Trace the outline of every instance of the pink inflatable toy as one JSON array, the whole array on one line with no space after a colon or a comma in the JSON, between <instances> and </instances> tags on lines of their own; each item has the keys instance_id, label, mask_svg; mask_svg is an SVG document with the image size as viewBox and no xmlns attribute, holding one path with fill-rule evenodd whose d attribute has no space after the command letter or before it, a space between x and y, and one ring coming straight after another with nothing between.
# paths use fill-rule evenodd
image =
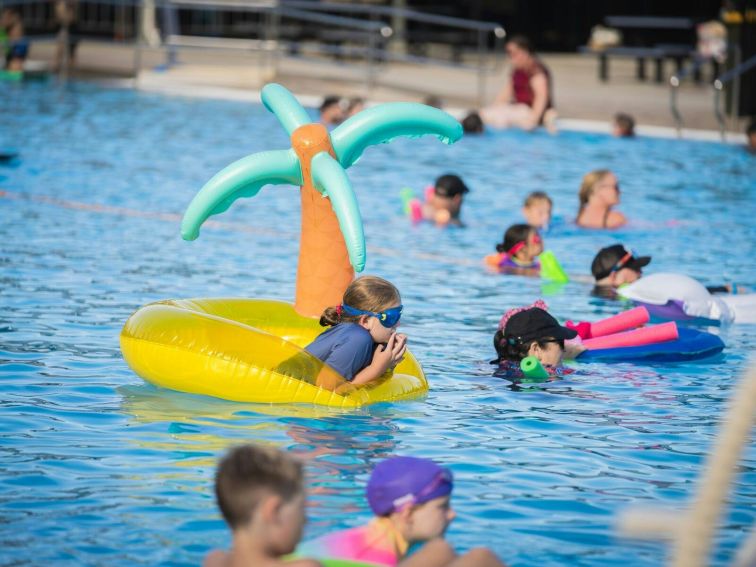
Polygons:
<instances>
[{"instance_id":1,"label":"pink inflatable toy","mask_svg":"<svg viewBox=\"0 0 756 567\"><path fill-rule=\"evenodd\" d=\"M602 320L593 323L587 322L580 322L576 324L571 321L566 321L566 326L577 331L581 339L588 339L605 336L632 329L639 327L649 322L651 316L645 307L641 306L620 313Z\"/></svg>"},{"instance_id":2,"label":"pink inflatable toy","mask_svg":"<svg viewBox=\"0 0 756 567\"><path fill-rule=\"evenodd\" d=\"M679 338L677 326L675 322L668 322L661 324L642 328L630 331L594 338L584 340L583 345L590 350L594 350L624 347L631 347L665 342L675 340Z\"/></svg>"}]
</instances>

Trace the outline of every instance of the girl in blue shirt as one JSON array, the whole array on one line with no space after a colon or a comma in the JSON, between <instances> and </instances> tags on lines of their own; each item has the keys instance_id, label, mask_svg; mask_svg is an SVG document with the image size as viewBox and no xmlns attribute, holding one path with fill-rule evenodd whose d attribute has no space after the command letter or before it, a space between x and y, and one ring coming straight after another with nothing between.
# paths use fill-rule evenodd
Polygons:
<instances>
[{"instance_id":1,"label":"girl in blue shirt","mask_svg":"<svg viewBox=\"0 0 756 567\"><path fill-rule=\"evenodd\" d=\"M363 276L352 282L345 292L341 305L326 308L320 319L320 326L331 326L304 349L330 366L351 383L357 385L369 383L395 367L403 358L406 350L406 335L395 333L402 312L401 297L396 287L386 280L375 276Z\"/></svg>"}]
</instances>

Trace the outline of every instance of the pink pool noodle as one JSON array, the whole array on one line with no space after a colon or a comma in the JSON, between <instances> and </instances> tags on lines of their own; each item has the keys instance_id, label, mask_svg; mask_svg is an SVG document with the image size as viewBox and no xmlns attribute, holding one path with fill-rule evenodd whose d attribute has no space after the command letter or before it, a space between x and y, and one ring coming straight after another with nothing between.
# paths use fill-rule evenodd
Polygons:
<instances>
[{"instance_id":1,"label":"pink pool noodle","mask_svg":"<svg viewBox=\"0 0 756 567\"><path fill-rule=\"evenodd\" d=\"M630 331L584 340L583 345L590 350L596 350L612 348L640 346L675 340L679 337L676 322L668 322L661 324L642 328Z\"/></svg>"},{"instance_id":2,"label":"pink pool noodle","mask_svg":"<svg viewBox=\"0 0 756 567\"><path fill-rule=\"evenodd\" d=\"M419 222L423 220L422 205L418 198L413 198L409 203L411 220L415 223Z\"/></svg>"},{"instance_id":3,"label":"pink pool noodle","mask_svg":"<svg viewBox=\"0 0 756 567\"><path fill-rule=\"evenodd\" d=\"M648 310L644 306L639 306L602 320L595 322L591 324L591 337L594 338L609 335L639 327L649 322L650 318Z\"/></svg>"},{"instance_id":4,"label":"pink pool noodle","mask_svg":"<svg viewBox=\"0 0 756 567\"><path fill-rule=\"evenodd\" d=\"M426 202L428 202L434 197L435 193L435 187L432 185L430 185L425 188L424 193L424 197Z\"/></svg>"}]
</instances>

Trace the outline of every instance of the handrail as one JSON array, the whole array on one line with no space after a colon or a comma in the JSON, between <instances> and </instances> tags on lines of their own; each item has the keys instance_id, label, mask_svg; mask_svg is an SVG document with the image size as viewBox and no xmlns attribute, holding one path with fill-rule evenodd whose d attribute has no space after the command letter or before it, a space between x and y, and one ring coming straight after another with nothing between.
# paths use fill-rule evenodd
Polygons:
<instances>
[{"instance_id":1,"label":"handrail","mask_svg":"<svg viewBox=\"0 0 756 567\"><path fill-rule=\"evenodd\" d=\"M698 71L702 65L711 60L711 58L697 57L689 66L670 76L670 110L675 121L675 125L677 132L679 138L682 134L683 118L677 106L677 100L678 90L682 80L686 77Z\"/></svg>"},{"instance_id":2,"label":"handrail","mask_svg":"<svg viewBox=\"0 0 756 567\"><path fill-rule=\"evenodd\" d=\"M714 110L720 129L720 135L723 141L725 140L725 118L721 109L720 96L725 84L731 81L737 81L733 91L733 99L732 112L734 116L738 116L740 108L739 92L739 82L740 76L756 67L756 54L747 60L738 64L715 79L712 85L714 92Z\"/></svg>"},{"instance_id":3,"label":"handrail","mask_svg":"<svg viewBox=\"0 0 756 567\"><path fill-rule=\"evenodd\" d=\"M298 0L282 0L281 5L320 11L334 10L391 16L403 16L408 19L466 29L485 31L504 34L500 38L505 36L504 28L496 22L489 22L431 14L414 10L385 6L378 6L349 3L320 2L316 3Z\"/></svg>"},{"instance_id":4,"label":"handrail","mask_svg":"<svg viewBox=\"0 0 756 567\"><path fill-rule=\"evenodd\" d=\"M350 3L320 2L316 3L299 0L281 0L281 5L288 7L297 7L309 10L347 12L403 18L409 20L475 31L477 35L477 66L478 71L477 98L478 105L483 107L486 87L486 74L489 70L485 66L486 54L486 33L492 33L494 37L493 53L502 53L500 44L506 35L504 27L495 22L488 22L431 14L410 9L385 6L376 6ZM382 58L405 62L423 62L432 61L432 58L420 58L406 54L400 54L382 49L379 54ZM404 38L408 35L404 32L394 33L395 38ZM498 64L494 61L493 69L498 68Z\"/></svg>"}]
</instances>

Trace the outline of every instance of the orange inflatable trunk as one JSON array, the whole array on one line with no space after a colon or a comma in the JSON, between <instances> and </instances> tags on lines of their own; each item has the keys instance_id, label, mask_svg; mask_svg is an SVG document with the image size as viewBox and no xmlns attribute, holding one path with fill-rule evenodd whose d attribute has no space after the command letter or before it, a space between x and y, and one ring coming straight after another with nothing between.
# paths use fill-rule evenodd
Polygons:
<instances>
[{"instance_id":1,"label":"orange inflatable trunk","mask_svg":"<svg viewBox=\"0 0 756 567\"><path fill-rule=\"evenodd\" d=\"M329 198L323 196L314 187L311 174L311 159L323 150L335 157L327 129L322 124L307 124L294 131L291 137L292 146L300 160L303 179L301 190L301 234L294 308L300 315L312 317L320 316L326 307L340 304L346 289L354 278L354 271L351 265L343 236Z\"/></svg>"}]
</instances>

